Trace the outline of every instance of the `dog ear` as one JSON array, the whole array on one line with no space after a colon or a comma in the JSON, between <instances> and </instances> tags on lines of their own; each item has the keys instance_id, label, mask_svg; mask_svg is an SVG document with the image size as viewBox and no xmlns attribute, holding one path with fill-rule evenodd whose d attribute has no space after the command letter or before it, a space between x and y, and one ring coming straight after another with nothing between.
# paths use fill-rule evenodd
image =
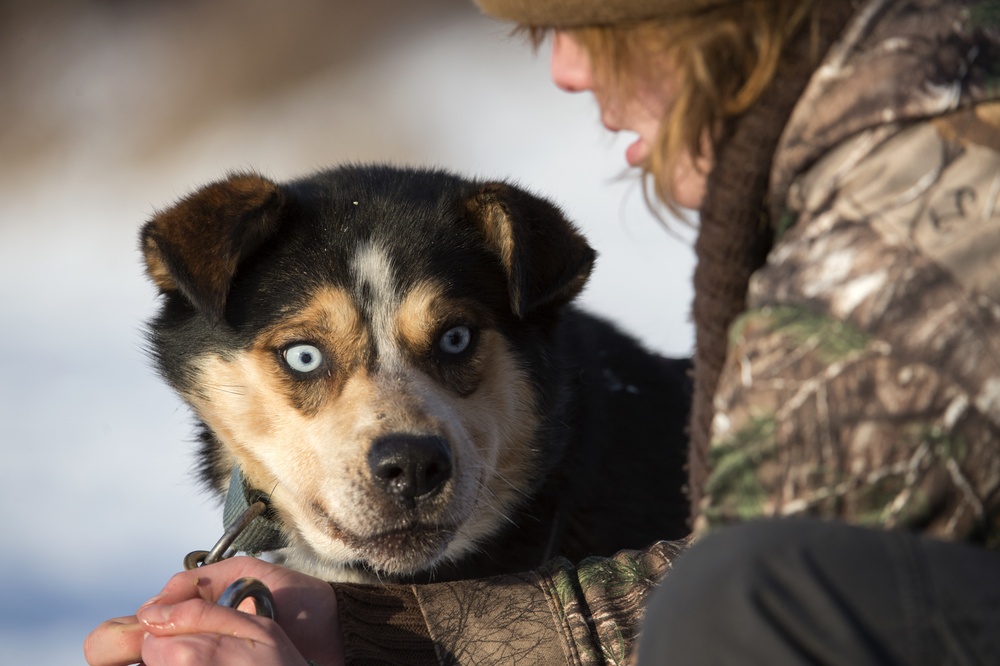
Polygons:
<instances>
[{"instance_id":1,"label":"dog ear","mask_svg":"<svg viewBox=\"0 0 1000 666\"><path fill-rule=\"evenodd\" d=\"M273 234L277 227L284 198L277 184L259 175L246 173L232 175L224 180L205 186L168 209L158 213L142 228L141 246L149 276L163 293L179 291L197 308L215 321L222 319L231 282L239 264Z\"/></svg>"},{"instance_id":2,"label":"dog ear","mask_svg":"<svg viewBox=\"0 0 1000 666\"><path fill-rule=\"evenodd\" d=\"M578 231L552 203L504 183L488 183L466 201L467 208L475 220L488 245L496 252L507 275L512 310L520 318L543 306L557 306L567 303L580 292L591 272L597 254Z\"/></svg>"}]
</instances>

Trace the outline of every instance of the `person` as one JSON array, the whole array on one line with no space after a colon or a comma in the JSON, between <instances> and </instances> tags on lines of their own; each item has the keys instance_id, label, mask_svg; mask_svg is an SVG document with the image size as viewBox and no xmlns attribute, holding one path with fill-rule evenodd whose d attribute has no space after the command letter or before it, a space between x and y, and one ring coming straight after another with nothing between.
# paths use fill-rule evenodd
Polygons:
<instances>
[{"instance_id":1,"label":"person","mask_svg":"<svg viewBox=\"0 0 1000 666\"><path fill-rule=\"evenodd\" d=\"M254 559L238 558L177 576L134 616L105 622L88 637L85 651L90 664L251 663L606 663L675 661L701 663L996 663L1000 649L1000 316L1000 238L992 227L1000 221L1000 15L994 3L965 0L476 0L483 11L521 26L536 43L552 38L551 78L563 90L593 94L607 129L637 135L625 154L662 202L699 211L693 310L696 334L689 491L695 508L692 538L574 565L558 559L526 574L431 585L331 585ZM279 623L212 605L224 585L245 574L260 578L274 590Z\"/></svg>"}]
</instances>

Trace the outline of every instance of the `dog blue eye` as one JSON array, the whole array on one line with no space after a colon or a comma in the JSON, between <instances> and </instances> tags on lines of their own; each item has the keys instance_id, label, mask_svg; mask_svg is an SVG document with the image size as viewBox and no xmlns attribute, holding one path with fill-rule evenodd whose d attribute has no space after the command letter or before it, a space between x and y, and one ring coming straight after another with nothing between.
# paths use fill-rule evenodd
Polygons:
<instances>
[{"instance_id":1,"label":"dog blue eye","mask_svg":"<svg viewBox=\"0 0 1000 666\"><path fill-rule=\"evenodd\" d=\"M302 373L307 373L312 372L319 368L323 362L323 356L321 352L317 347L307 344L296 344L284 350L283 357L288 366L293 370Z\"/></svg>"},{"instance_id":2,"label":"dog blue eye","mask_svg":"<svg viewBox=\"0 0 1000 666\"><path fill-rule=\"evenodd\" d=\"M448 354L460 354L468 349L472 340L472 332L468 326L456 326L446 331L441 337L439 341L440 350Z\"/></svg>"}]
</instances>

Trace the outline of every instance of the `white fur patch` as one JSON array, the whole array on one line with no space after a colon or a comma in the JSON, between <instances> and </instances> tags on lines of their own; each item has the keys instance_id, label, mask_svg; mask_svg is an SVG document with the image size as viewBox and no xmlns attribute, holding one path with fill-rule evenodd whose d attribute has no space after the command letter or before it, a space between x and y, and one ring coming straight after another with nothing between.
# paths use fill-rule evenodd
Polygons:
<instances>
[{"instance_id":1,"label":"white fur patch","mask_svg":"<svg viewBox=\"0 0 1000 666\"><path fill-rule=\"evenodd\" d=\"M383 247L375 243L368 243L360 246L351 264L352 271L358 285L367 287L371 294L368 314L371 320L373 344L384 367L396 366L403 361L402 354L396 343L395 316L401 302L401 295L395 290L395 271L390 258Z\"/></svg>"}]
</instances>

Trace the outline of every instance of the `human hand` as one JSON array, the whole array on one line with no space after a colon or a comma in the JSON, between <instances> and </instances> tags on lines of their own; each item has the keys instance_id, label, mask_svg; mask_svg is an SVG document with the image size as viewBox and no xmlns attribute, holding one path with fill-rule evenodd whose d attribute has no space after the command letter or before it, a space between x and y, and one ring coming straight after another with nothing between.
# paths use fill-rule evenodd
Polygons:
<instances>
[{"instance_id":1,"label":"human hand","mask_svg":"<svg viewBox=\"0 0 1000 666\"><path fill-rule=\"evenodd\" d=\"M175 664L257 664L302 666L309 659L323 665L343 663L343 649L334 592L328 583L295 571L253 558L237 557L175 575L159 594L141 606L135 616L106 620L87 637L84 647L87 662L93 666L123 666L141 661L148 666ZM271 590L275 601L277 621L216 605L216 601L230 583L247 576L259 579ZM252 602L248 600L240 608L248 608Z\"/></svg>"}]
</instances>

